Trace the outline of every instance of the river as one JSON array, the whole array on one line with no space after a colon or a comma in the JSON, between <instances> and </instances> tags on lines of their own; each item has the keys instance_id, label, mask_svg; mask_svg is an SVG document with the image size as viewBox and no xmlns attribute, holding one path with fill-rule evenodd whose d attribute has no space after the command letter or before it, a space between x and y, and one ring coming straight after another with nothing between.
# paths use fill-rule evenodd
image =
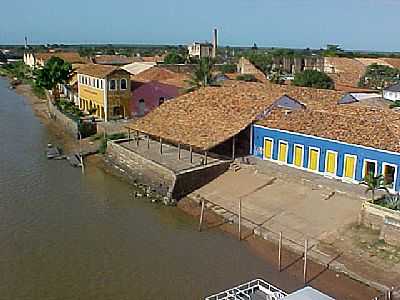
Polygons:
<instances>
[{"instance_id":1,"label":"river","mask_svg":"<svg viewBox=\"0 0 400 300\"><path fill-rule=\"evenodd\" d=\"M216 229L198 233L196 221L175 207L165 207L132 198L133 188L128 184L104 172L93 164L87 166L85 175L68 165L66 161L50 161L45 158L44 150L52 138L46 129L34 115L30 106L23 97L8 89L8 83L0 78L0 128L1 135L0 158L0 299L28 299L32 300L69 299L116 299L198 299L250 279L260 277L289 289L299 285L298 281L285 277L252 253L246 245Z\"/></svg>"}]
</instances>

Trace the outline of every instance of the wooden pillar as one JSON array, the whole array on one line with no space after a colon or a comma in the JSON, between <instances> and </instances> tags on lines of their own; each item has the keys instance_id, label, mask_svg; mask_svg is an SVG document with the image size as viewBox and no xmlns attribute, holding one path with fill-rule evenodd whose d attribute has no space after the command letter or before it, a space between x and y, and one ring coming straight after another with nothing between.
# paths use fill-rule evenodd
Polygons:
<instances>
[{"instance_id":1,"label":"wooden pillar","mask_svg":"<svg viewBox=\"0 0 400 300\"><path fill-rule=\"evenodd\" d=\"M192 165L193 161L193 150L191 145L190 147L190 162Z\"/></svg>"},{"instance_id":2,"label":"wooden pillar","mask_svg":"<svg viewBox=\"0 0 400 300\"><path fill-rule=\"evenodd\" d=\"M236 136L233 136L232 141L232 160L235 160L235 148L236 140Z\"/></svg>"},{"instance_id":3,"label":"wooden pillar","mask_svg":"<svg viewBox=\"0 0 400 300\"><path fill-rule=\"evenodd\" d=\"M278 252L278 266L279 272L281 271L282 255L282 232L280 232L279 235Z\"/></svg>"},{"instance_id":4,"label":"wooden pillar","mask_svg":"<svg viewBox=\"0 0 400 300\"><path fill-rule=\"evenodd\" d=\"M147 135L147 149L151 148L150 147L150 137L151 136Z\"/></svg>"},{"instance_id":5,"label":"wooden pillar","mask_svg":"<svg viewBox=\"0 0 400 300\"><path fill-rule=\"evenodd\" d=\"M136 134L136 142L138 148L139 146L139 131L137 131Z\"/></svg>"},{"instance_id":6,"label":"wooden pillar","mask_svg":"<svg viewBox=\"0 0 400 300\"><path fill-rule=\"evenodd\" d=\"M159 142L160 140L160 154L164 153L163 152L163 145L162 138L160 138Z\"/></svg>"},{"instance_id":7,"label":"wooden pillar","mask_svg":"<svg viewBox=\"0 0 400 300\"><path fill-rule=\"evenodd\" d=\"M199 224L199 228L198 229L200 233L202 229L203 217L204 219L205 203L205 199L202 199L202 203L200 216Z\"/></svg>"},{"instance_id":8,"label":"wooden pillar","mask_svg":"<svg viewBox=\"0 0 400 300\"><path fill-rule=\"evenodd\" d=\"M240 197L239 199L238 216L239 220L238 218L238 238L240 242L241 239L241 227L242 211L242 201Z\"/></svg>"},{"instance_id":9,"label":"wooden pillar","mask_svg":"<svg viewBox=\"0 0 400 300\"><path fill-rule=\"evenodd\" d=\"M130 132L130 128L128 128L128 142L129 144L131 139Z\"/></svg>"},{"instance_id":10,"label":"wooden pillar","mask_svg":"<svg viewBox=\"0 0 400 300\"><path fill-rule=\"evenodd\" d=\"M303 281L305 285L307 282L307 258L308 244L308 240L305 240L304 249L304 260L303 277Z\"/></svg>"},{"instance_id":11,"label":"wooden pillar","mask_svg":"<svg viewBox=\"0 0 400 300\"><path fill-rule=\"evenodd\" d=\"M178 160L182 159L181 158L181 144L178 144Z\"/></svg>"},{"instance_id":12,"label":"wooden pillar","mask_svg":"<svg viewBox=\"0 0 400 300\"><path fill-rule=\"evenodd\" d=\"M204 165L207 165L208 154L206 150L204 153Z\"/></svg>"}]
</instances>

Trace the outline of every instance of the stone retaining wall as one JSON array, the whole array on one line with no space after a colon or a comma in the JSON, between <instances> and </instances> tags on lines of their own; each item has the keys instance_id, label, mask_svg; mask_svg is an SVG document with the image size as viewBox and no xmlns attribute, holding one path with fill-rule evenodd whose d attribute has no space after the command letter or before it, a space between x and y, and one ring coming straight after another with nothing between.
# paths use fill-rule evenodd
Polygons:
<instances>
[{"instance_id":1,"label":"stone retaining wall","mask_svg":"<svg viewBox=\"0 0 400 300\"><path fill-rule=\"evenodd\" d=\"M197 189L207 184L211 181L219 176L228 170L231 162L229 160L224 162L219 162L205 166L203 166L176 174L176 181L175 186L173 192L173 196L175 199L179 199L183 197Z\"/></svg>"},{"instance_id":2,"label":"stone retaining wall","mask_svg":"<svg viewBox=\"0 0 400 300\"><path fill-rule=\"evenodd\" d=\"M395 219L400 221L400 212L396 211L368 202L363 202L360 214L359 223L363 225L371 228L375 230L380 230L384 227L385 218L390 218Z\"/></svg>"},{"instance_id":3,"label":"stone retaining wall","mask_svg":"<svg viewBox=\"0 0 400 300\"><path fill-rule=\"evenodd\" d=\"M380 231L380 238L384 240L387 243L393 245L400 246L400 211L393 210L368 202L364 202L362 206L360 214L359 223L370 228Z\"/></svg>"},{"instance_id":4,"label":"stone retaining wall","mask_svg":"<svg viewBox=\"0 0 400 300\"><path fill-rule=\"evenodd\" d=\"M51 117L64 127L69 134L76 138L78 137L78 123L73 120L69 118L61 112L58 109L52 102L51 100L48 100L48 107Z\"/></svg>"},{"instance_id":5,"label":"stone retaining wall","mask_svg":"<svg viewBox=\"0 0 400 300\"><path fill-rule=\"evenodd\" d=\"M107 142L107 149L106 153L108 160L119 168L131 182L141 183L150 187L161 195L171 197L176 178L174 173L170 170L150 160L148 160L136 153L120 145L119 142L126 141L125 138L124 140L110 141Z\"/></svg>"},{"instance_id":6,"label":"stone retaining wall","mask_svg":"<svg viewBox=\"0 0 400 300\"><path fill-rule=\"evenodd\" d=\"M108 141L106 154L108 161L117 166L131 182L139 183L149 186L158 193L171 199L178 200L211 181L229 169L230 161L217 162L206 166L200 166L196 168L181 172L177 174L171 170L124 147L120 143L128 139L121 139L123 140Z\"/></svg>"}]
</instances>

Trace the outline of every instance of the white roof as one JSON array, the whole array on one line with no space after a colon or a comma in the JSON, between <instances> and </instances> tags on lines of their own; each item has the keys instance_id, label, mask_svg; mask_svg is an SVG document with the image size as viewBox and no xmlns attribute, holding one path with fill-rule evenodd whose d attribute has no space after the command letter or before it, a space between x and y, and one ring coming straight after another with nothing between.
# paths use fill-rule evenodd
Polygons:
<instances>
[{"instance_id":1,"label":"white roof","mask_svg":"<svg viewBox=\"0 0 400 300\"><path fill-rule=\"evenodd\" d=\"M306 287L293 293L281 299L284 300L336 300L317 290L310 287Z\"/></svg>"},{"instance_id":2,"label":"white roof","mask_svg":"<svg viewBox=\"0 0 400 300\"><path fill-rule=\"evenodd\" d=\"M350 93L356 100L360 101L369 99L374 98L380 98L381 96L381 94L375 93Z\"/></svg>"},{"instance_id":3,"label":"white roof","mask_svg":"<svg viewBox=\"0 0 400 300\"><path fill-rule=\"evenodd\" d=\"M120 67L125 70L131 74L132 75L137 75L155 66L157 64L154 62L136 62Z\"/></svg>"}]
</instances>

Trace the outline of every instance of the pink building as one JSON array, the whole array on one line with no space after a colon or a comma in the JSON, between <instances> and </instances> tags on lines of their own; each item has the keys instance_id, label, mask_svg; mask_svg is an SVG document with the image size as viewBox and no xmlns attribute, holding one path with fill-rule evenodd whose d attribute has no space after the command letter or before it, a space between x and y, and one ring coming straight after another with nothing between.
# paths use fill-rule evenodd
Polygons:
<instances>
[{"instance_id":1,"label":"pink building","mask_svg":"<svg viewBox=\"0 0 400 300\"><path fill-rule=\"evenodd\" d=\"M157 107L165 101L177 97L179 94L179 88L173 85L166 84L156 81L144 82L146 83L133 82L132 85L134 88L132 95L132 98L129 104L130 112L132 117L140 117L145 115L152 110Z\"/></svg>"}]
</instances>

